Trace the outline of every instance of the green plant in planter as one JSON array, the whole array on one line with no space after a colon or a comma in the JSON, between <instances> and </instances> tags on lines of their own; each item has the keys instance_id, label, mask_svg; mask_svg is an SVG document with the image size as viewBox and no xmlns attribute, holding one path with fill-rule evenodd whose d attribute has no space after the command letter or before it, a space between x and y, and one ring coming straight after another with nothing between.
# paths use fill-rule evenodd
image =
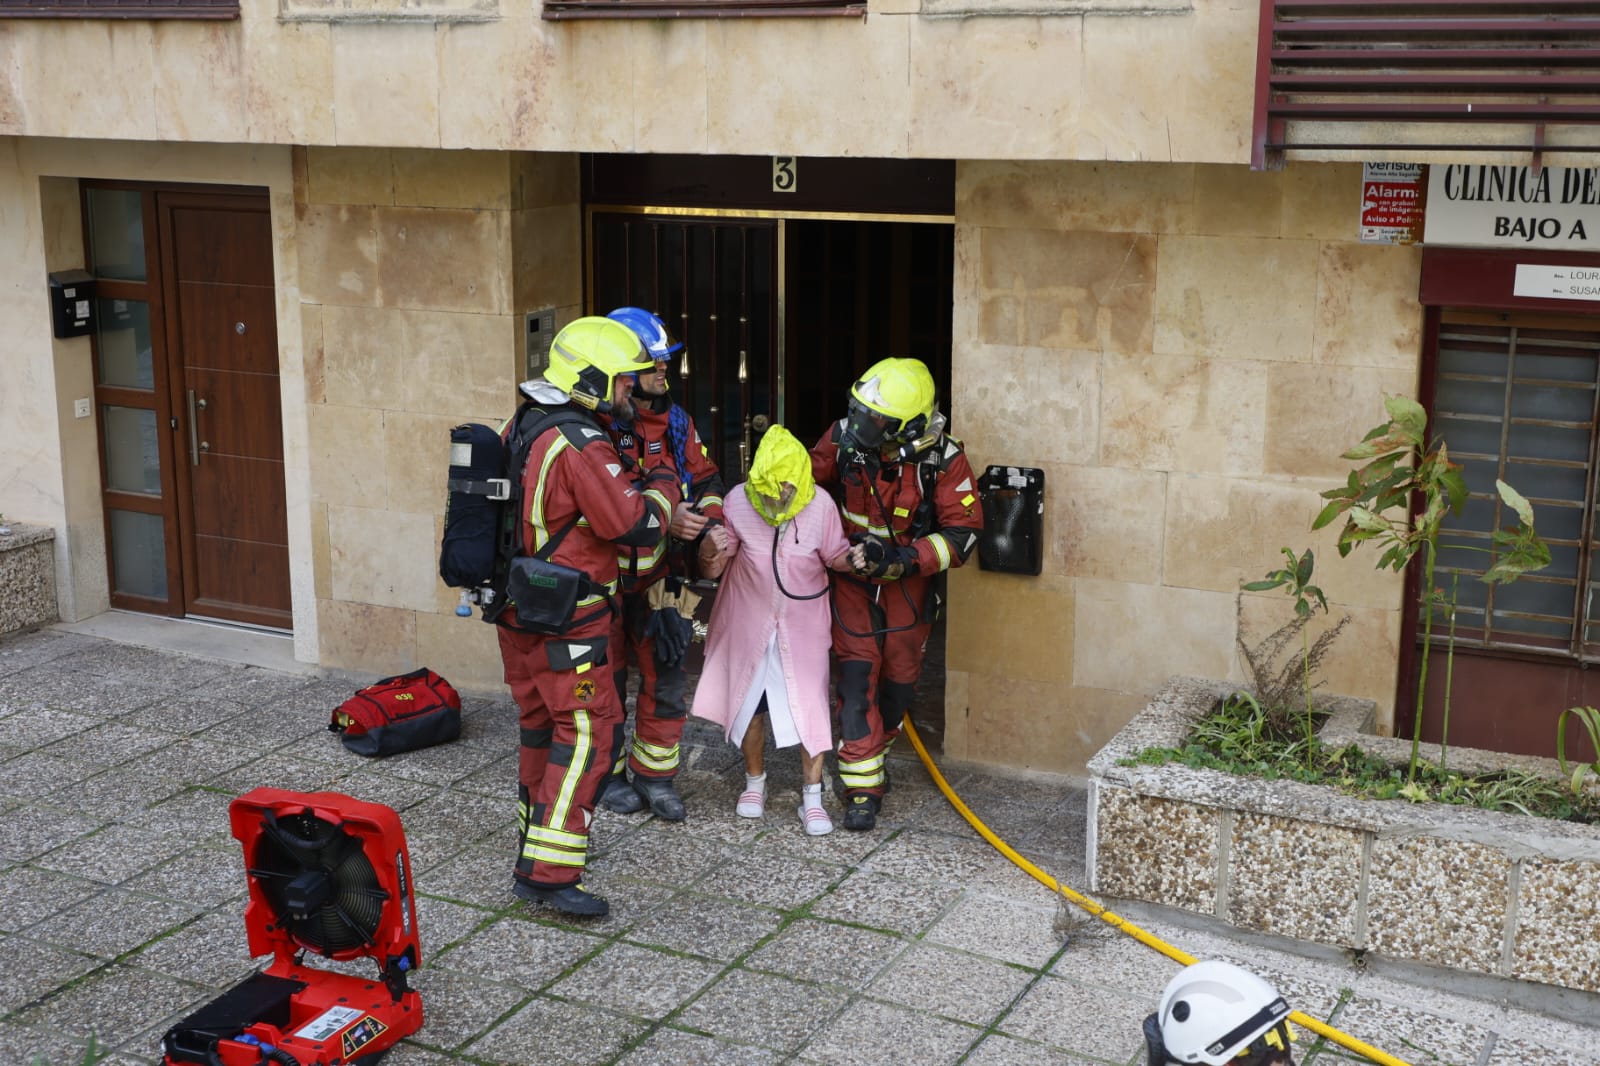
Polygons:
<instances>
[{"instance_id":1,"label":"green plant in planter","mask_svg":"<svg viewBox=\"0 0 1600 1066\"><path fill-rule=\"evenodd\" d=\"M1564 775L1570 773L1571 788L1574 793L1582 792L1584 776L1592 771L1600 776L1600 757L1594 763L1576 763L1570 771L1565 755L1565 730L1568 718L1574 714L1587 731L1592 746L1600 756L1600 711L1592 706L1567 708L1558 718L1556 747L1558 762Z\"/></svg>"},{"instance_id":2,"label":"green plant in planter","mask_svg":"<svg viewBox=\"0 0 1600 1066\"><path fill-rule=\"evenodd\" d=\"M1454 605L1434 584L1441 526L1448 513L1459 513L1469 496L1459 465L1450 462L1444 442L1426 440L1426 411L1412 399L1395 396L1384 400L1389 421L1370 430L1361 443L1342 454L1345 460L1366 462L1350 472L1345 485L1320 494L1328 501L1313 523L1313 530L1324 528L1342 516L1345 521L1337 543L1342 558L1362 543L1374 540L1385 548L1375 566L1400 572L1421 551L1423 570L1423 627L1425 652L1420 663L1408 782L1415 782L1418 773L1420 740L1435 605L1447 605L1453 621ZM1522 574L1548 566L1551 552L1535 532L1531 505L1504 481L1495 481L1501 501L1518 516L1516 527L1494 531L1490 550L1470 545L1451 546L1492 552L1493 561L1481 581L1508 584ZM1412 514L1412 498L1420 500L1420 509ZM1448 717L1442 725L1447 738Z\"/></svg>"},{"instance_id":3,"label":"green plant in planter","mask_svg":"<svg viewBox=\"0 0 1600 1066\"><path fill-rule=\"evenodd\" d=\"M1264 724L1274 724L1272 715L1287 705L1286 673L1273 668L1273 663L1286 642L1297 634L1301 642L1301 654L1297 680L1304 697L1303 727L1307 765L1311 761L1315 724L1311 682L1314 666L1348 620L1344 620L1320 637L1313 648L1307 626L1318 607L1326 614L1330 608L1321 587L1310 583L1314 569L1314 557L1310 548L1298 557L1290 547L1281 548L1289 566L1268 573L1262 580L1245 583L1241 586L1244 591L1268 591L1281 588L1294 599L1295 619L1269 636L1259 647L1253 650L1241 639L1240 646L1255 678L1257 703Z\"/></svg>"}]
</instances>

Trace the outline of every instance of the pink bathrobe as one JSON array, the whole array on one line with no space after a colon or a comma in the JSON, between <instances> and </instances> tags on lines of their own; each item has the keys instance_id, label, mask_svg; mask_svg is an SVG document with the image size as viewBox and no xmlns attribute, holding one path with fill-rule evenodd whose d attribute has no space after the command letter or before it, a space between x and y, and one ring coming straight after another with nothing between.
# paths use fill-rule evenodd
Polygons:
<instances>
[{"instance_id":1,"label":"pink bathrobe","mask_svg":"<svg viewBox=\"0 0 1600 1066\"><path fill-rule=\"evenodd\" d=\"M724 515L732 557L723 576L708 625L707 651L690 713L731 729L776 631L788 699L803 748L813 756L833 747L828 689L831 616L828 594L804 602L786 597L773 577L772 549L774 529L752 508L742 484L725 496ZM849 550L834 500L819 490L802 510L779 531L778 564L784 588L794 595L807 595L827 586L826 563Z\"/></svg>"}]
</instances>

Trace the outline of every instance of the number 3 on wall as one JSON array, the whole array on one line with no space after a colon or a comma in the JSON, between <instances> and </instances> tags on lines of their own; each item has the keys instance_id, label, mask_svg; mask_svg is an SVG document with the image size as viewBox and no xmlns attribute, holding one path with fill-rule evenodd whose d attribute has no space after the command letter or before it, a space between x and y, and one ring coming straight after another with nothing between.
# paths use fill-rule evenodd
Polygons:
<instances>
[{"instance_id":1,"label":"number 3 on wall","mask_svg":"<svg viewBox=\"0 0 1600 1066\"><path fill-rule=\"evenodd\" d=\"M790 193L795 192L797 187L797 157L772 156L773 170L772 188L773 192Z\"/></svg>"}]
</instances>

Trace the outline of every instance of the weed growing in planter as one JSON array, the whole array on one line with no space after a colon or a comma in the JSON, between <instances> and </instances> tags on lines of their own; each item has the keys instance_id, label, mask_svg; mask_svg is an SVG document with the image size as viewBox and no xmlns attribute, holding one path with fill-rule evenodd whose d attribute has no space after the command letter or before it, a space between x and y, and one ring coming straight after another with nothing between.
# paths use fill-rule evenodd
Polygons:
<instances>
[{"instance_id":1,"label":"weed growing in planter","mask_svg":"<svg viewBox=\"0 0 1600 1066\"><path fill-rule=\"evenodd\" d=\"M1600 755L1600 711L1593 707L1571 707L1559 716L1557 724L1557 758L1563 774L1570 774L1571 789L1575 793L1581 792L1585 775L1592 771L1600 776L1600 757L1593 764L1576 762L1570 769L1566 757L1566 746L1565 742L1566 726L1569 716L1576 716L1579 723L1586 729L1592 747Z\"/></svg>"},{"instance_id":2,"label":"weed growing in planter","mask_svg":"<svg viewBox=\"0 0 1600 1066\"><path fill-rule=\"evenodd\" d=\"M1286 779L1335 787L1348 794L1377 799L1406 799L1416 802L1428 801L1600 825L1600 792L1569 790L1560 782L1520 769L1468 775L1423 763L1410 770L1370 754L1353 744L1333 748L1314 736L1309 740L1301 734L1298 721L1287 729L1274 728L1264 705L1250 693L1235 693L1217 701L1211 711L1196 721L1186 744L1180 748L1151 748L1118 763L1123 766L1176 764L1271 780Z\"/></svg>"},{"instance_id":3,"label":"weed growing in planter","mask_svg":"<svg viewBox=\"0 0 1600 1066\"><path fill-rule=\"evenodd\" d=\"M1347 617L1312 644L1306 627L1318 606L1327 614L1329 606L1321 588L1310 583L1314 568L1314 556L1309 548L1299 557L1289 547L1281 549L1289 564L1287 568L1269 572L1263 580L1246 583L1241 587L1246 591L1266 591L1281 588L1294 599L1295 619L1272 634L1254 651L1240 637L1239 644L1256 682L1254 690L1266 717L1278 731L1284 730L1283 717L1288 711L1296 687L1304 693L1303 727L1308 746L1314 735L1316 726L1312 695L1314 687L1311 680L1315 667L1347 622ZM1301 639L1301 660L1298 665L1291 662L1281 669L1274 665L1281 651L1296 635Z\"/></svg>"}]
</instances>

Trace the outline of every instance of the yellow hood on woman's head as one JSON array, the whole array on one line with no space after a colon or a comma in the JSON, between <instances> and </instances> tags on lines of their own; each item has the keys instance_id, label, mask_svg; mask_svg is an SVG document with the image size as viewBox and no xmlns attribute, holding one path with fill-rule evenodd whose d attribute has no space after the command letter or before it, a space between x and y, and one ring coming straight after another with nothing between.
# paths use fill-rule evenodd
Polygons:
<instances>
[{"instance_id":1,"label":"yellow hood on woman's head","mask_svg":"<svg viewBox=\"0 0 1600 1066\"><path fill-rule=\"evenodd\" d=\"M810 457L805 447L782 425L773 425L764 435L756 451L745 486L746 495L754 508L768 523L775 526L791 519L813 499L815 488ZM774 512L773 507L781 496L784 482L796 487L793 497L786 506Z\"/></svg>"}]
</instances>

